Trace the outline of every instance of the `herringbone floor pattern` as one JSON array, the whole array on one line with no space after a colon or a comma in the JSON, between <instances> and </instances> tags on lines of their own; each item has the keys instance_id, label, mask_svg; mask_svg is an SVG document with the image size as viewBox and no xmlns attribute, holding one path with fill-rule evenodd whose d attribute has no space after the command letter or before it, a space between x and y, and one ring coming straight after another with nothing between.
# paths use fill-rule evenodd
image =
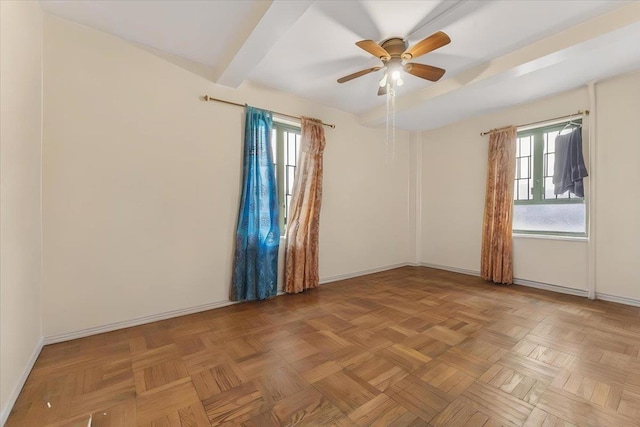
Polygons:
<instances>
[{"instance_id":1,"label":"herringbone floor pattern","mask_svg":"<svg viewBox=\"0 0 640 427\"><path fill-rule=\"evenodd\" d=\"M278 297L269 301L237 305L44 347L6 426L246 426L501 426L640 426L640 309L519 287L498 287L473 277L431 269L408 267L331 284L301 295Z\"/></svg>"}]
</instances>

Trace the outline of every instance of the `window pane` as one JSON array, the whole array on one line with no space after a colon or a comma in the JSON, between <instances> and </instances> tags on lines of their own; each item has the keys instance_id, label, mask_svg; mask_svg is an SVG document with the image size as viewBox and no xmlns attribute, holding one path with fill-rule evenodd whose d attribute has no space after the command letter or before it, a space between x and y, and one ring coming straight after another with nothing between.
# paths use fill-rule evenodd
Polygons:
<instances>
[{"instance_id":1,"label":"window pane","mask_svg":"<svg viewBox=\"0 0 640 427\"><path fill-rule=\"evenodd\" d=\"M520 165L519 170L520 174L519 178L529 178L530 176L529 163L529 159L530 158L527 157L519 159Z\"/></svg>"},{"instance_id":2,"label":"window pane","mask_svg":"<svg viewBox=\"0 0 640 427\"><path fill-rule=\"evenodd\" d=\"M549 138L548 141L546 149L546 152L555 152L555 136L558 136L556 135L555 134L553 138Z\"/></svg>"},{"instance_id":3,"label":"window pane","mask_svg":"<svg viewBox=\"0 0 640 427\"><path fill-rule=\"evenodd\" d=\"M545 133L544 137L545 141L545 152L555 152L555 140L559 133L558 131L555 131L551 132Z\"/></svg>"},{"instance_id":4,"label":"window pane","mask_svg":"<svg viewBox=\"0 0 640 427\"><path fill-rule=\"evenodd\" d=\"M580 203L572 204L549 204L527 205L514 205L513 216L513 229L523 231L562 232L585 233L586 229L585 214L585 205Z\"/></svg>"},{"instance_id":5,"label":"window pane","mask_svg":"<svg viewBox=\"0 0 640 427\"><path fill-rule=\"evenodd\" d=\"M554 189L553 178L551 177L545 177L544 198L547 199L555 199Z\"/></svg>"},{"instance_id":6,"label":"window pane","mask_svg":"<svg viewBox=\"0 0 640 427\"><path fill-rule=\"evenodd\" d=\"M276 165L276 172L279 168L282 176L278 181L278 200L283 210L281 217L281 232L285 234L285 227L287 223L288 210L294 183L295 172L300 142L300 129L295 129L288 125L284 125L274 122L272 148L274 151L274 162ZM277 158L278 152L280 158Z\"/></svg>"},{"instance_id":7,"label":"window pane","mask_svg":"<svg viewBox=\"0 0 640 427\"><path fill-rule=\"evenodd\" d=\"M287 164L295 166L297 158L296 157L296 145L295 143L296 137L295 133L287 132Z\"/></svg>"},{"instance_id":8,"label":"window pane","mask_svg":"<svg viewBox=\"0 0 640 427\"><path fill-rule=\"evenodd\" d=\"M528 200L530 196L529 195L529 180L527 179L520 179L522 180L518 180L518 189L519 195L518 200Z\"/></svg>"},{"instance_id":9,"label":"window pane","mask_svg":"<svg viewBox=\"0 0 640 427\"><path fill-rule=\"evenodd\" d=\"M530 156L531 154L531 138L530 136L525 138L521 138L520 147L520 152L519 156Z\"/></svg>"},{"instance_id":10,"label":"window pane","mask_svg":"<svg viewBox=\"0 0 640 427\"><path fill-rule=\"evenodd\" d=\"M294 179L295 171L295 167L293 166L287 166L287 188L286 193L290 195L292 194Z\"/></svg>"},{"instance_id":11,"label":"window pane","mask_svg":"<svg viewBox=\"0 0 640 427\"><path fill-rule=\"evenodd\" d=\"M271 134L271 139L272 157L274 165L277 164L277 142L276 129L272 129Z\"/></svg>"},{"instance_id":12,"label":"window pane","mask_svg":"<svg viewBox=\"0 0 640 427\"><path fill-rule=\"evenodd\" d=\"M551 153L547 154L547 162L546 166L547 166L545 173L545 176L553 176L555 168L555 153Z\"/></svg>"}]
</instances>

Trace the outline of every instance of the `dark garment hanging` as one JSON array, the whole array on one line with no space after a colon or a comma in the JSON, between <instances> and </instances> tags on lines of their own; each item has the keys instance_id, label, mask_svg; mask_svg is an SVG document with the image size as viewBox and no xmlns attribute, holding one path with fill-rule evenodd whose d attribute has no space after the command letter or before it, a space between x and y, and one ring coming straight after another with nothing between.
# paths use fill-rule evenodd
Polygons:
<instances>
[{"instance_id":1,"label":"dark garment hanging","mask_svg":"<svg viewBox=\"0 0 640 427\"><path fill-rule=\"evenodd\" d=\"M584 191L583 178L587 177L588 175L584 160L582 149L582 131L581 127L576 127L573 131L567 134L557 136L555 140L555 160L553 181L554 185L554 193L557 195L562 194L568 191L579 197L584 197Z\"/></svg>"}]
</instances>

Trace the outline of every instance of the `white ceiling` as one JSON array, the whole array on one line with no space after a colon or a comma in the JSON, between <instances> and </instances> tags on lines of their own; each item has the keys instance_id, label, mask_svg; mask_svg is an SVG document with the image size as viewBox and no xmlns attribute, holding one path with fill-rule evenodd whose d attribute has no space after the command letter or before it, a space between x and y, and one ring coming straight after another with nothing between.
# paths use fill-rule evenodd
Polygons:
<instances>
[{"instance_id":1,"label":"white ceiling","mask_svg":"<svg viewBox=\"0 0 640 427\"><path fill-rule=\"evenodd\" d=\"M383 121L385 99L376 95L379 72L340 85L335 82L341 76L379 64L378 60L355 46L356 41L364 39L382 40L392 36L407 37L410 45L438 30L445 31L452 39L451 44L416 60L447 69L444 78L435 84L409 75L398 92L398 127L415 130L434 128L464 118L573 88L591 80L604 78L640 68L640 2L604 0L508 1L440 0L426 1L219 1L79 1L41 0L43 9L53 14L198 63L210 68L217 83L235 87L248 80L359 115L364 125L377 125Z\"/></svg>"}]
</instances>

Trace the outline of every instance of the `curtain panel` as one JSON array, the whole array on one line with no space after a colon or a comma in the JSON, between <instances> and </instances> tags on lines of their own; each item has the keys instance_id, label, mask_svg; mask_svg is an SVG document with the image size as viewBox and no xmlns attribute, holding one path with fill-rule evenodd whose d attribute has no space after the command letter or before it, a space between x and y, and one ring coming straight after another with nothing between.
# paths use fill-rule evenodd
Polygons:
<instances>
[{"instance_id":1,"label":"curtain panel","mask_svg":"<svg viewBox=\"0 0 640 427\"><path fill-rule=\"evenodd\" d=\"M491 133L489 141L488 166L481 256L481 274L484 279L501 284L511 284L513 280L512 253L512 227L513 195L516 154L516 140L517 128L513 126L509 128Z\"/></svg>"},{"instance_id":2,"label":"curtain panel","mask_svg":"<svg viewBox=\"0 0 640 427\"><path fill-rule=\"evenodd\" d=\"M302 122L300 154L296 171L286 233L285 271L284 291L288 293L297 293L319 286L319 258L318 254L319 224L322 194L323 162L323 153L326 142L323 128L319 120L303 117Z\"/></svg>"},{"instance_id":3,"label":"curtain panel","mask_svg":"<svg viewBox=\"0 0 640 427\"><path fill-rule=\"evenodd\" d=\"M261 300L275 296L277 292L277 270L280 233L277 188L270 141L272 125L272 113L267 111L247 106L246 110L243 161L243 185L236 233L235 250L230 297L231 301L242 301Z\"/></svg>"}]
</instances>

